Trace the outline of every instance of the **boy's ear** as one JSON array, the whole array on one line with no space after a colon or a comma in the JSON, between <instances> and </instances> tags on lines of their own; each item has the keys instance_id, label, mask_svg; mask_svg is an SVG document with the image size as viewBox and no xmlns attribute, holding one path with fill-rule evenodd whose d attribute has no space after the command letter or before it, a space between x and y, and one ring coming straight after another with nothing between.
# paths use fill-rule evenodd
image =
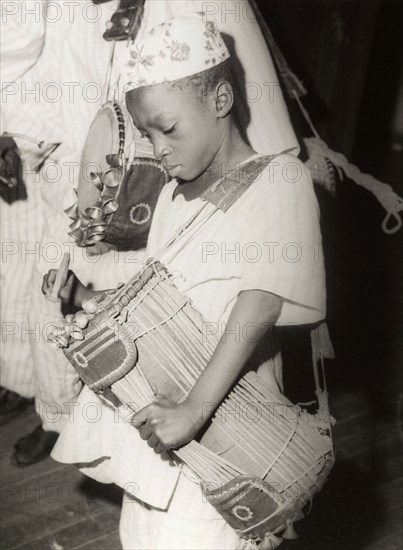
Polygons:
<instances>
[{"instance_id":1,"label":"boy's ear","mask_svg":"<svg viewBox=\"0 0 403 550\"><path fill-rule=\"evenodd\" d=\"M231 110L234 102L234 96L233 89L230 83L226 81L221 81L217 86L215 96L215 104L217 116L221 118L225 117Z\"/></svg>"}]
</instances>

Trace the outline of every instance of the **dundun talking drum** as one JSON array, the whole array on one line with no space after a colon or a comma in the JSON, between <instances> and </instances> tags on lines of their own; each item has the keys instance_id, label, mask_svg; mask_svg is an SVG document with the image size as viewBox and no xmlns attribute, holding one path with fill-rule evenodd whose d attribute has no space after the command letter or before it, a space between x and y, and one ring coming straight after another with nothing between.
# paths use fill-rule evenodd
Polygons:
<instances>
[{"instance_id":1,"label":"dundun talking drum","mask_svg":"<svg viewBox=\"0 0 403 550\"><path fill-rule=\"evenodd\" d=\"M81 159L77 195L77 203L66 211L72 220L70 227L70 234L80 246L88 246L104 240L120 250L137 250L145 248L153 214L160 191L168 179L160 163L154 158L151 144L135 129L125 107L114 101L109 101L100 109L91 125L84 147Z\"/></svg>"},{"instance_id":2,"label":"dundun talking drum","mask_svg":"<svg viewBox=\"0 0 403 550\"><path fill-rule=\"evenodd\" d=\"M323 485L334 463L329 419L310 414L293 404L283 395L269 386L255 372L248 372L237 384L220 407L198 441L193 441L174 452L200 478L204 494L240 536L260 544L260 548L274 548L283 540L276 535L283 533L284 538L293 538L292 523L303 517L302 508ZM135 411L149 404L158 393L178 402L185 398L209 360L218 342L218 336L206 332L203 318L187 298L175 287L167 270L158 262L150 260L144 269L128 283L84 303L84 310L73 316L55 338L82 379L90 388L107 396L116 404L124 403Z\"/></svg>"}]
</instances>

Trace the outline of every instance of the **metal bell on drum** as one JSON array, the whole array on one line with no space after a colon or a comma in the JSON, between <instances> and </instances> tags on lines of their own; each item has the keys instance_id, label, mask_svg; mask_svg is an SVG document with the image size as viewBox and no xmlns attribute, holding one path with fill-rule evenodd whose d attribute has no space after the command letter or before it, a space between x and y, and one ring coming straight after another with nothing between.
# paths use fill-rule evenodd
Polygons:
<instances>
[{"instance_id":1,"label":"metal bell on drum","mask_svg":"<svg viewBox=\"0 0 403 550\"><path fill-rule=\"evenodd\" d=\"M103 232L101 233L89 234L87 238L86 239L86 244L88 245L92 245L97 243L101 241L105 238L105 233Z\"/></svg>"},{"instance_id":2,"label":"metal bell on drum","mask_svg":"<svg viewBox=\"0 0 403 550\"><path fill-rule=\"evenodd\" d=\"M102 191L103 187L103 184L101 179L102 175L101 173L90 172L90 177L91 181L96 188L100 191Z\"/></svg>"},{"instance_id":3,"label":"metal bell on drum","mask_svg":"<svg viewBox=\"0 0 403 550\"><path fill-rule=\"evenodd\" d=\"M85 211L86 215L90 218L94 220L101 220L105 219L106 216L100 206L98 206L99 202L97 202L94 206L86 208Z\"/></svg>"},{"instance_id":4,"label":"metal bell on drum","mask_svg":"<svg viewBox=\"0 0 403 550\"><path fill-rule=\"evenodd\" d=\"M104 187L101 199L103 204L107 201L111 199L115 199L118 193L118 189L115 187Z\"/></svg>"},{"instance_id":5,"label":"metal bell on drum","mask_svg":"<svg viewBox=\"0 0 403 550\"><path fill-rule=\"evenodd\" d=\"M113 199L106 201L103 204L103 210L107 215L112 213L116 212L119 207L119 204L117 200Z\"/></svg>"},{"instance_id":6,"label":"metal bell on drum","mask_svg":"<svg viewBox=\"0 0 403 550\"><path fill-rule=\"evenodd\" d=\"M88 229L89 233L89 235L95 234L106 233L110 225L106 222L100 221L102 222L92 222Z\"/></svg>"},{"instance_id":7,"label":"metal bell on drum","mask_svg":"<svg viewBox=\"0 0 403 550\"><path fill-rule=\"evenodd\" d=\"M121 184L123 173L123 169L121 168L116 167L108 170L102 175L102 180L103 184L107 187L116 187Z\"/></svg>"},{"instance_id":8,"label":"metal bell on drum","mask_svg":"<svg viewBox=\"0 0 403 550\"><path fill-rule=\"evenodd\" d=\"M75 219L78 215L78 206L77 202L68 208L64 211L67 215L69 217L72 219Z\"/></svg>"},{"instance_id":9,"label":"metal bell on drum","mask_svg":"<svg viewBox=\"0 0 403 550\"><path fill-rule=\"evenodd\" d=\"M82 222L79 218L77 219L71 223L69 227L71 231L72 231L76 230L80 228L82 224Z\"/></svg>"},{"instance_id":10,"label":"metal bell on drum","mask_svg":"<svg viewBox=\"0 0 403 550\"><path fill-rule=\"evenodd\" d=\"M83 231L82 233L81 229L74 229L74 231L70 231L69 234L69 236L73 238L76 242L80 242L80 241L82 237Z\"/></svg>"}]
</instances>

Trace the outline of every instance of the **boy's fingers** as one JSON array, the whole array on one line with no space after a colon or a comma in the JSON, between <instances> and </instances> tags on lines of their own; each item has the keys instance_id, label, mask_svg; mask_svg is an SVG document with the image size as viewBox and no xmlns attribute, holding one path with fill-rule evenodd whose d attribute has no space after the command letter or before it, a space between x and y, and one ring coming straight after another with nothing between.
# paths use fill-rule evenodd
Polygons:
<instances>
[{"instance_id":1,"label":"boy's fingers","mask_svg":"<svg viewBox=\"0 0 403 550\"><path fill-rule=\"evenodd\" d=\"M165 450L161 455L161 459L167 462L172 466L175 466L175 462L171 455L169 450Z\"/></svg>"},{"instance_id":2,"label":"boy's fingers","mask_svg":"<svg viewBox=\"0 0 403 550\"><path fill-rule=\"evenodd\" d=\"M131 424L136 427L138 428L148 420L148 410L149 406L147 406L142 409L136 413L134 415L131 419Z\"/></svg>"},{"instance_id":3,"label":"boy's fingers","mask_svg":"<svg viewBox=\"0 0 403 550\"><path fill-rule=\"evenodd\" d=\"M44 276L42 286L42 291L45 295L46 294L50 291L53 286L56 277L56 273L57 271L58 270L52 269Z\"/></svg>"},{"instance_id":4,"label":"boy's fingers","mask_svg":"<svg viewBox=\"0 0 403 550\"><path fill-rule=\"evenodd\" d=\"M147 439L147 442L148 446L155 449L160 443L159 439L157 437L154 433L150 433L152 434L148 437L143 439Z\"/></svg>"},{"instance_id":5,"label":"boy's fingers","mask_svg":"<svg viewBox=\"0 0 403 550\"><path fill-rule=\"evenodd\" d=\"M41 288L42 293L45 294L46 294L48 290L47 276L48 275L44 276Z\"/></svg>"},{"instance_id":6,"label":"boy's fingers","mask_svg":"<svg viewBox=\"0 0 403 550\"><path fill-rule=\"evenodd\" d=\"M57 270L56 269L53 269L49 270L45 277L48 283L49 284L53 284L56 278L57 272Z\"/></svg>"},{"instance_id":7,"label":"boy's fingers","mask_svg":"<svg viewBox=\"0 0 403 550\"><path fill-rule=\"evenodd\" d=\"M74 281L75 276L73 272L70 270L68 270L64 275L61 280L61 288L66 287L67 287L70 289L72 288Z\"/></svg>"},{"instance_id":8,"label":"boy's fingers","mask_svg":"<svg viewBox=\"0 0 403 550\"><path fill-rule=\"evenodd\" d=\"M142 425L138 428L138 429L141 439L145 440L149 440L150 438L153 434L153 430L151 426L147 423Z\"/></svg>"},{"instance_id":9,"label":"boy's fingers","mask_svg":"<svg viewBox=\"0 0 403 550\"><path fill-rule=\"evenodd\" d=\"M166 452L167 448L160 442L154 447L154 452L161 455Z\"/></svg>"},{"instance_id":10,"label":"boy's fingers","mask_svg":"<svg viewBox=\"0 0 403 550\"><path fill-rule=\"evenodd\" d=\"M73 271L69 271L62 277L61 282L61 287L58 296L61 299L67 300L71 297L70 296L73 286L75 277Z\"/></svg>"}]
</instances>

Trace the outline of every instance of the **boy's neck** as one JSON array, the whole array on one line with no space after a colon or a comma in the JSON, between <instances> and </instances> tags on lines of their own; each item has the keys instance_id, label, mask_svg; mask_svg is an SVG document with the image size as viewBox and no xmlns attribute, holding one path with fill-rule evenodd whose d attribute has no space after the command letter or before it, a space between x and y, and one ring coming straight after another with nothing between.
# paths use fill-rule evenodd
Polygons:
<instances>
[{"instance_id":1,"label":"boy's neck","mask_svg":"<svg viewBox=\"0 0 403 550\"><path fill-rule=\"evenodd\" d=\"M211 165L197 178L190 182L184 182L178 186L174 195L182 194L186 200L191 200L198 197L211 185L224 177L230 172L235 169L243 162L256 153L242 138L237 128L233 125L232 131L227 133L227 137L223 140L219 149Z\"/></svg>"}]
</instances>

